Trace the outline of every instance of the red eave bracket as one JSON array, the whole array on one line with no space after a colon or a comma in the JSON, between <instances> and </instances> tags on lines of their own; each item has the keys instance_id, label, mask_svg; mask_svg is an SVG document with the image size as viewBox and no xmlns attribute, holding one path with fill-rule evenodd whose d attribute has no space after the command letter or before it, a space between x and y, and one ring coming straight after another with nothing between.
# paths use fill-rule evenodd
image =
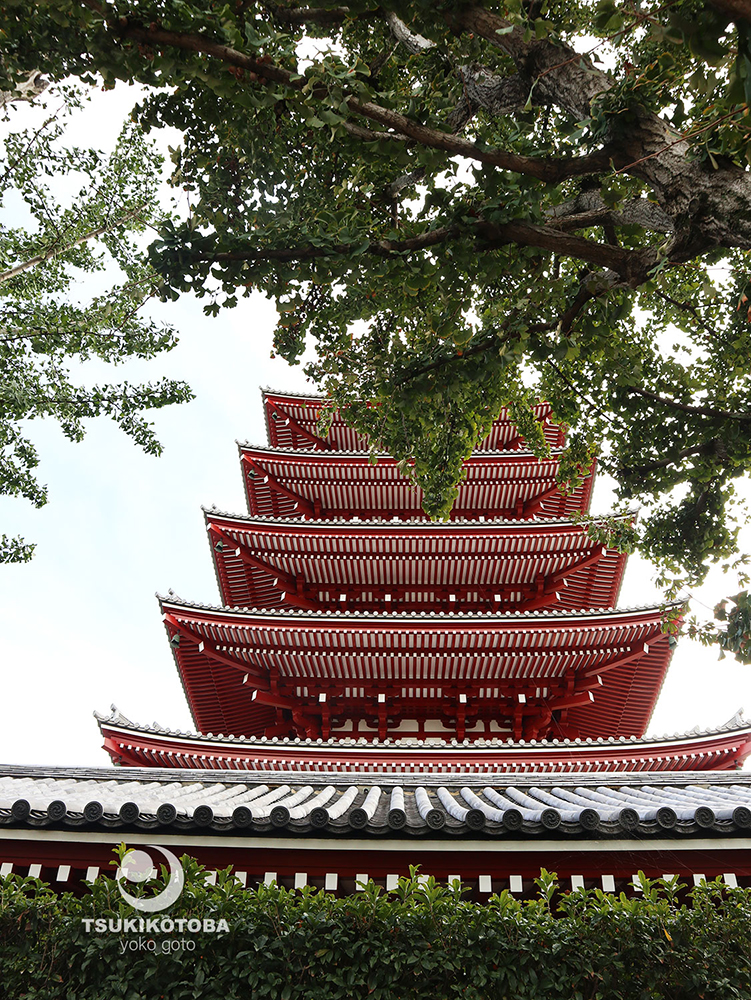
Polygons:
<instances>
[{"instance_id":1,"label":"red eave bracket","mask_svg":"<svg viewBox=\"0 0 751 1000\"><path fill-rule=\"evenodd\" d=\"M274 419L273 414L276 413L280 417L301 436L312 443L317 450L322 450L329 451L333 450L331 444L319 436L312 433L305 428L277 403L268 397L265 401L269 413L270 419Z\"/></svg>"},{"instance_id":2,"label":"red eave bracket","mask_svg":"<svg viewBox=\"0 0 751 1000\"><path fill-rule=\"evenodd\" d=\"M242 454L241 460L250 486L255 475L260 475L272 491L284 496L293 501L304 515L311 518L321 515L321 511L315 509L321 504L315 504L284 486L270 473L254 459ZM252 496L252 490L248 489L249 495Z\"/></svg>"}]
</instances>

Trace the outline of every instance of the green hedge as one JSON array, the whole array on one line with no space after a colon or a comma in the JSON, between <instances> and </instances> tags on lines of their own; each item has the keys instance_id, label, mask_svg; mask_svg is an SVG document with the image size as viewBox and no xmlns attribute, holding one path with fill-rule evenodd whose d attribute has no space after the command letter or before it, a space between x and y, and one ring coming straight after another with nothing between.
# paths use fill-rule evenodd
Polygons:
<instances>
[{"instance_id":1,"label":"green hedge","mask_svg":"<svg viewBox=\"0 0 751 1000\"><path fill-rule=\"evenodd\" d=\"M0 994L4 1000L139 1000L143 998L222 1000L263 997L297 1000L371 997L375 1000L434 1000L457 997L526 1000L605 998L609 1000L674 1000L751 998L751 892L711 883L688 892L682 886L644 880L644 892L628 899L594 890L561 893L553 875L541 874L538 899L521 903L504 891L483 905L465 901L458 887L446 888L430 880L422 886L414 874L388 895L372 884L352 897L340 899L313 889L290 891L270 885L251 892L238 886L228 871L219 874L216 886L206 885L201 866L185 858L186 889L166 915L177 924L181 920L227 922L228 932L143 933L87 930L83 920L139 918L119 896L114 879L101 877L82 898L56 894L38 880L13 876L0 880ZM163 884L164 873L141 891Z\"/></svg>"}]
</instances>

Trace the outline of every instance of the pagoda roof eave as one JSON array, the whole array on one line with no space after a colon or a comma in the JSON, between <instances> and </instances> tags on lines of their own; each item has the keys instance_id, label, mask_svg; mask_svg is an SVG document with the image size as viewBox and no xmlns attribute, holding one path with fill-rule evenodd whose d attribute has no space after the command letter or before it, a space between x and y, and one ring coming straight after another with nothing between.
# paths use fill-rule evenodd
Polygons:
<instances>
[{"instance_id":1,"label":"pagoda roof eave","mask_svg":"<svg viewBox=\"0 0 751 1000\"><path fill-rule=\"evenodd\" d=\"M422 490L400 473L398 461L382 454L374 464L366 453L269 448L238 443L248 509L254 514L294 517L302 515L314 519L329 517L347 518L380 516L387 511L391 517L411 519L422 515ZM554 449L542 460L529 451L476 452L465 463L465 476L449 517L503 517L524 520L538 514L550 517L566 517L589 509L597 461L593 460L589 474L568 493L561 493L556 478L560 465L561 449Z\"/></svg>"},{"instance_id":2,"label":"pagoda roof eave","mask_svg":"<svg viewBox=\"0 0 751 1000\"><path fill-rule=\"evenodd\" d=\"M627 556L593 539L581 525L569 520L523 522L506 520L493 522L406 522L342 519L324 521L221 514L205 510L206 529L222 602L230 606L321 608L345 607L351 610L409 611L430 608L446 611L461 607L464 611L508 609L614 607Z\"/></svg>"},{"instance_id":3,"label":"pagoda roof eave","mask_svg":"<svg viewBox=\"0 0 751 1000\"><path fill-rule=\"evenodd\" d=\"M287 400L293 401L297 399L308 401L315 403L326 403L330 401L328 397L324 396L319 393L307 393L300 391L294 391L274 390L267 386L258 388L264 401L267 397L274 398L283 398ZM536 406L549 406L550 404L544 401L540 401Z\"/></svg>"},{"instance_id":4,"label":"pagoda roof eave","mask_svg":"<svg viewBox=\"0 0 751 1000\"><path fill-rule=\"evenodd\" d=\"M268 445L255 444L247 440L236 439L236 443L241 454L245 451L254 452L262 452L300 462L307 462L324 460L338 462L344 459L352 459L361 462L370 462L368 452L358 451L314 451L275 447ZM516 450L476 451L467 459L467 463L481 461L488 462L509 461L515 459L527 461L538 458L533 451L526 449ZM378 452L374 457L379 461L397 461L386 452ZM557 457L563 454L566 449L562 447L553 447L549 449L551 457Z\"/></svg>"},{"instance_id":5,"label":"pagoda roof eave","mask_svg":"<svg viewBox=\"0 0 751 1000\"><path fill-rule=\"evenodd\" d=\"M408 737L383 741L341 736L325 740L290 738L241 737L172 731L158 726L137 726L114 710L108 717L94 712L107 749L116 764L153 767L168 764L180 770L202 761L201 767L271 773L281 776L298 772L330 774L377 771L410 781L417 774L486 775L486 779L530 772L569 774L613 773L700 770L713 772L737 768L751 752L751 721L743 719L740 713L721 728L679 734L610 739L524 741L496 738L459 742L455 739L417 740Z\"/></svg>"},{"instance_id":6,"label":"pagoda roof eave","mask_svg":"<svg viewBox=\"0 0 751 1000\"><path fill-rule=\"evenodd\" d=\"M249 514L225 511L217 507L202 505L205 520L216 518L246 525L276 526L284 530L298 528L306 531L318 531L340 526L350 532L360 529L374 528L388 530L397 533L407 531L457 531L470 528L480 531L504 530L524 532L545 531L561 528L583 529L581 523L566 517L547 518L534 516L524 520L505 518L462 517L447 521L428 520L424 517L416 517L411 520L375 517L367 517L351 519L332 517L312 520L301 517L277 517L269 515ZM593 521L611 519L626 522L638 520L639 509L631 509L613 514L591 515Z\"/></svg>"},{"instance_id":7,"label":"pagoda roof eave","mask_svg":"<svg viewBox=\"0 0 751 1000\"><path fill-rule=\"evenodd\" d=\"M253 747L315 748L317 753L323 748L348 746L379 753L401 748L423 749L428 753L448 747L480 746L499 749L512 748L530 750L536 746L545 748L617 746L651 744L657 746L667 746L673 743L691 741L724 734L747 733L751 736L751 719L746 719L741 708L724 724L703 729L696 726L689 730L659 735L650 733L637 737L602 737L583 739L563 739L551 741L514 741L510 738L493 738L459 742L454 739L441 740L436 743L427 743L421 739L405 737L398 740L388 739L384 742L338 736L323 740L315 740L292 737L219 736L186 730L171 729L156 722L149 725L136 723L124 715L114 704L108 714L94 710L92 714L101 730L105 725L136 733L214 742L218 739Z\"/></svg>"},{"instance_id":8,"label":"pagoda roof eave","mask_svg":"<svg viewBox=\"0 0 751 1000\"><path fill-rule=\"evenodd\" d=\"M567 621L603 617L614 621L627 617L664 618L671 611L679 612L684 606L684 602L674 601L664 605L648 605L613 608L568 609L497 612L396 612L382 613L351 611L314 611L291 609L240 608L186 601L173 594L169 596L156 594L163 612L167 606L225 615L246 617L250 612L254 616L285 619L290 618L318 621L323 618L337 622L355 620L364 624L396 624L400 626L415 621L444 623L451 620L460 620L462 630L473 621L483 623L504 620L524 619L548 623L563 624Z\"/></svg>"},{"instance_id":9,"label":"pagoda roof eave","mask_svg":"<svg viewBox=\"0 0 751 1000\"><path fill-rule=\"evenodd\" d=\"M301 450L338 451L343 448L365 452L369 450L368 435L356 431L348 424L341 411L326 397L301 393L285 393L261 389L262 401L268 441L273 445ZM503 445L513 448L520 446L523 440L506 407L502 407L487 434L477 445L475 450L481 451ZM549 445L560 446L565 443L566 431L564 426L550 422L551 404L541 399L532 405L532 412L541 426L544 437ZM323 438L318 431L318 415L321 410L331 411L333 419L328 432Z\"/></svg>"},{"instance_id":10,"label":"pagoda roof eave","mask_svg":"<svg viewBox=\"0 0 751 1000\"><path fill-rule=\"evenodd\" d=\"M197 730L207 732L263 733L290 718L298 732L328 736L329 719L370 719L397 715L407 719L452 718L462 704L461 717L480 721L486 728L511 717L517 737L535 737L549 723L560 730L559 719L585 737L642 734L647 726L673 652L662 628L663 608L478 613L360 612L212 608L171 599L160 601L177 668L184 680Z\"/></svg>"}]
</instances>

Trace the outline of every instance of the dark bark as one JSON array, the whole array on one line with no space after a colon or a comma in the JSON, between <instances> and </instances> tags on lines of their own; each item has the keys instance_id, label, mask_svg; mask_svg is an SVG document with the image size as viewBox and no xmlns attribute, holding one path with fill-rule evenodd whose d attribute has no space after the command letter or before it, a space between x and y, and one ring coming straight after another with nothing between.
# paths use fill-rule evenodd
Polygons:
<instances>
[{"instance_id":1,"label":"dark bark","mask_svg":"<svg viewBox=\"0 0 751 1000\"><path fill-rule=\"evenodd\" d=\"M711 456L717 459L718 463L722 465L726 464L728 456L724 442L718 438L714 438L699 445L688 447L662 459L636 466L622 467L620 471L624 476L631 477L638 475L642 475L678 464L685 458L697 456Z\"/></svg>"},{"instance_id":2,"label":"dark bark","mask_svg":"<svg viewBox=\"0 0 751 1000\"><path fill-rule=\"evenodd\" d=\"M657 252L650 248L643 250L630 250L601 243L545 226L536 225L517 220L502 224L488 223L481 219L466 228L446 227L401 240L375 240L362 252L358 244L333 244L328 247L314 246L307 244L297 246L237 249L229 251L199 253L196 258L217 261L303 261L336 257L349 257L358 252L383 257L413 253L465 237L474 238L480 251L496 249L512 244L535 247L582 260L598 268L609 268L626 286L637 287L659 260Z\"/></svg>"},{"instance_id":3,"label":"dark bark","mask_svg":"<svg viewBox=\"0 0 751 1000\"><path fill-rule=\"evenodd\" d=\"M751 414L734 412L710 406L687 404L671 398L662 396L654 392L636 387L627 387L626 392L649 399L663 406L683 412L747 423L751 423Z\"/></svg>"},{"instance_id":4,"label":"dark bark","mask_svg":"<svg viewBox=\"0 0 751 1000\"><path fill-rule=\"evenodd\" d=\"M751 23L751 0L708 0L708 3L723 14L727 16L728 19L738 23L744 22Z\"/></svg>"},{"instance_id":5,"label":"dark bark","mask_svg":"<svg viewBox=\"0 0 751 1000\"><path fill-rule=\"evenodd\" d=\"M630 116L621 115L614 119L608 149L614 167L644 181L654 193L661 208L672 221L676 236L670 251L670 259L679 262L689 260L714 247L751 249L751 174L733 164L720 164L716 170L711 165L689 157L689 143L660 117L642 109L634 108ZM527 82L536 103L555 105L578 120L590 117L594 102L614 85L611 78L595 66L587 56L579 54L566 45L544 40L524 41L523 31L517 27L505 35L497 32L512 26L498 15L478 7L467 7L457 15L455 28L480 34L512 58L521 78Z\"/></svg>"}]
</instances>

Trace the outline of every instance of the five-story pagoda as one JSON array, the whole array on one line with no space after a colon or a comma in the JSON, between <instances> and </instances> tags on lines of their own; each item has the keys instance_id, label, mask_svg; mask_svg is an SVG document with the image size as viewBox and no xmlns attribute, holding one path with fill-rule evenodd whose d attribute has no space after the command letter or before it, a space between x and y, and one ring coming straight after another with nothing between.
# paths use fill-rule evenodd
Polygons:
<instances>
[{"instance_id":1,"label":"five-story pagoda","mask_svg":"<svg viewBox=\"0 0 751 1000\"><path fill-rule=\"evenodd\" d=\"M442 880L459 879L477 900L501 889L531 894L541 867L556 871L565 884L631 892L635 872L751 881L751 781L737 770L751 750L751 725L738 716L720 729L665 737L644 736L672 655L659 608L616 609L626 556L591 539L574 516L589 509L594 468L570 496L558 492L556 478L564 435L542 403L535 410L552 451L545 461L531 455L504 412L469 461L450 521L433 524L421 512L421 498L386 455L372 465L366 445L336 413L326 438L316 432L321 399L266 392L264 398L270 446L239 446L249 515L205 511L207 532L221 594L221 607L190 604L171 596L160 601L167 633L197 731L191 734L135 724L116 711L97 719L115 768L0 767L0 871L41 875L63 889L107 869L116 843L150 844L192 854L211 870L231 865L244 886L272 882L349 893L371 878L388 890L414 865Z\"/></svg>"},{"instance_id":2,"label":"five-story pagoda","mask_svg":"<svg viewBox=\"0 0 751 1000\"><path fill-rule=\"evenodd\" d=\"M536 407L552 452L546 461L532 456L504 411L471 459L449 522L435 523L423 516L420 495L386 455L372 465L366 442L336 414L325 439L316 433L321 399L264 392L269 447L239 445L248 516L206 511L206 525L222 600L220 609L164 598L160 604L182 683L201 739L197 741L101 720L106 747L117 764L282 769L290 759L339 768L366 761L406 771L488 767L508 771L532 769L663 769L735 767L749 749L725 733L658 745L642 740L670 661L671 643L658 608L615 610L626 557L592 540L571 517L589 508L594 472L568 497L559 491L555 480L565 432L549 422L547 405Z\"/></svg>"}]
</instances>

